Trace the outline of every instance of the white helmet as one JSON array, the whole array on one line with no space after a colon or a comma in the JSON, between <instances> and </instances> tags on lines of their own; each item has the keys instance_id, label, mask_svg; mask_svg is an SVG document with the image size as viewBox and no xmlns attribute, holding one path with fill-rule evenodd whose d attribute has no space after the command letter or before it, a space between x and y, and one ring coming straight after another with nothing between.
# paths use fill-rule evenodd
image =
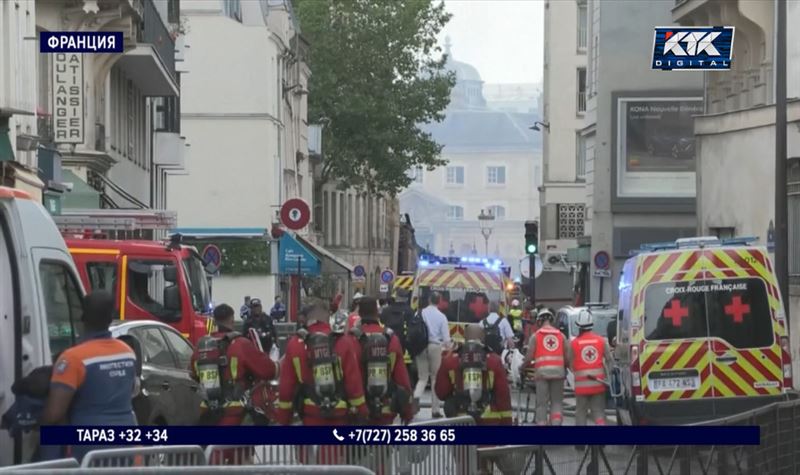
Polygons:
<instances>
[{"instance_id":1,"label":"white helmet","mask_svg":"<svg viewBox=\"0 0 800 475\"><path fill-rule=\"evenodd\" d=\"M576 319L576 323L579 328L584 329L590 329L593 327L594 321L592 313L588 310L581 310Z\"/></svg>"},{"instance_id":2,"label":"white helmet","mask_svg":"<svg viewBox=\"0 0 800 475\"><path fill-rule=\"evenodd\" d=\"M516 307L520 305L520 303L518 299L513 299L511 303L512 306Z\"/></svg>"},{"instance_id":3,"label":"white helmet","mask_svg":"<svg viewBox=\"0 0 800 475\"><path fill-rule=\"evenodd\" d=\"M360 292L356 292L353 297L353 301L357 301L364 297L364 295Z\"/></svg>"}]
</instances>

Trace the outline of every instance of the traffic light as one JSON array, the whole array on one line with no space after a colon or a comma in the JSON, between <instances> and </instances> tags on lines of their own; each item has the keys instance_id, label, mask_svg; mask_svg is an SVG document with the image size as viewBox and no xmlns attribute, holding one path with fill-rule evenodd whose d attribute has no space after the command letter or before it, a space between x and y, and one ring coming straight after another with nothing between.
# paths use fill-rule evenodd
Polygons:
<instances>
[{"instance_id":1,"label":"traffic light","mask_svg":"<svg viewBox=\"0 0 800 475\"><path fill-rule=\"evenodd\" d=\"M529 255L534 255L538 254L538 245L539 241L538 236L538 222L534 221L525 221L525 253Z\"/></svg>"}]
</instances>

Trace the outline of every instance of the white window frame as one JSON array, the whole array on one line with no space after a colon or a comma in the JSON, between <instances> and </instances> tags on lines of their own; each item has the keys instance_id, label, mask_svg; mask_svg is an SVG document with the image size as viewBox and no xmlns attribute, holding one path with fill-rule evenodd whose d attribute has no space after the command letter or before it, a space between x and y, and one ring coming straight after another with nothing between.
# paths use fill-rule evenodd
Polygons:
<instances>
[{"instance_id":1,"label":"white window frame","mask_svg":"<svg viewBox=\"0 0 800 475\"><path fill-rule=\"evenodd\" d=\"M486 166L486 182L487 186L494 187L505 187L508 182L508 176L507 169L508 167L504 164L490 164ZM503 182L491 182L491 169L503 169Z\"/></svg>"},{"instance_id":2,"label":"white window frame","mask_svg":"<svg viewBox=\"0 0 800 475\"><path fill-rule=\"evenodd\" d=\"M446 214L446 220L451 222L455 222L464 221L464 217L465 211L464 206L459 204L452 204L448 206ZM461 214L460 213L460 217L454 216L450 212L455 209L459 209Z\"/></svg>"},{"instance_id":3,"label":"white window frame","mask_svg":"<svg viewBox=\"0 0 800 475\"><path fill-rule=\"evenodd\" d=\"M489 212L491 211L496 221L502 221L508 219L508 206L503 204L495 203L486 207L486 211ZM499 209L501 209L504 215L500 216L494 212Z\"/></svg>"},{"instance_id":4,"label":"white window frame","mask_svg":"<svg viewBox=\"0 0 800 475\"><path fill-rule=\"evenodd\" d=\"M448 165L445 169L445 175L444 177L445 185L451 187L463 187L466 182L466 168L462 165L457 165ZM450 177L450 169L456 170L460 168L462 171L462 180L460 183L456 181L451 182L449 179ZM457 178L457 171L455 171L454 178Z\"/></svg>"},{"instance_id":5,"label":"white window frame","mask_svg":"<svg viewBox=\"0 0 800 475\"><path fill-rule=\"evenodd\" d=\"M577 5L576 19L577 25L577 34L576 43L578 52L585 53L588 46L588 37L589 33L588 22L588 5L586 0L578 0Z\"/></svg>"}]
</instances>

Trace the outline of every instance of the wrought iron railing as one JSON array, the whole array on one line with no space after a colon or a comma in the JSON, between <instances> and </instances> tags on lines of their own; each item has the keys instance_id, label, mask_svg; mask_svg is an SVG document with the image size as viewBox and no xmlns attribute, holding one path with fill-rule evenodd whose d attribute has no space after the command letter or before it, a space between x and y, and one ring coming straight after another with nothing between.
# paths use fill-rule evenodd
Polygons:
<instances>
[{"instance_id":1,"label":"wrought iron railing","mask_svg":"<svg viewBox=\"0 0 800 475\"><path fill-rule=\"evenodd\" d=\"M169 30L162 19L152 0L141 0L142 10L142 26L139 30L137 37L137 42L151 44L155 49L165 68L174 80L176 79L175 62L175 43Z\"/></svg>"}]
</instances>

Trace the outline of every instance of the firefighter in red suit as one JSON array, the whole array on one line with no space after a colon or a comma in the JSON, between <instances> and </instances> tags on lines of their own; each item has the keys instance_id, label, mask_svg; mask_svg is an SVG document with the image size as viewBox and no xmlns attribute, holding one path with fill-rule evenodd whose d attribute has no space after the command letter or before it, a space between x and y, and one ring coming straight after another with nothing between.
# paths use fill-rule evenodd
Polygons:
<instances>
[{"instance_id":1,"label":"firefighter in red suit","mask_svg":"<svg viewBox=\"0 0 800 475\"><path fill-rule=\"evenodd\" d=\"M247 414L246 408L242 401L242 396L256 384L276 377L278 369L276 365L267 354L259 350L251 340L233 331L234 321L234 309L224 303L214 308L214 318L218 331L198 342L197 348L192 355L191 366L192 377L204 386L208 400L203 403L204 420L217 426L242 425ZM207 376L213 379L215 368L207 361L205 348L221 342L220 346L225 347L224 360L219 359L218 363L220 380L218 385L221 391L217 390L217 382L207 380Z\"/></svg>"},{"instance_id":2,"label":"firefighter in red suit","mask_svg":"<svg viewBox=\"0 0 800 475\"><path fill-rule=\"evenodd\" d=\"M191 360L191 376L204 387L206 399L202 402L200 423L204 425L235 426L244 424L248 418L247 395L254 386L273 379L277 376L278 368L265 352L260 351L253 341L233 331L234 323L234 309L224 303L214 308L214 318L218 331L201 339L198 343ZM253 452L224 451L222 455L226 463L243 463Z\"/></svg>"},{"instance_id":3,"label":"firefighter in red suit","mask_svg":"<svg viewBox=\"0 0 800 475\"><path fill-rule=\"evenodd\" d=\"M412 395L410 379L404 360L404 351L397 335L380 324L377 301L372 297L363 297L359 304L360 320L352 332L357 336L367 405L369 416L368 422L372 425L392 425L398 413L404 423L410 422L413 417Z\"/></svg>"},{"instance_id":4,"label":"firefighter in red suit","mask_svg":"<svg viewBox=\"0 0 800 475\"><path fill-rule=\"evenodd\" d=\"M281 371L279 385L278 407L276 412L277 423L285 425L291 424L294 411L299 414L304 425L346 425L349 421L348 413L352 411L360 420L366 420L367 413L356 342L352 336L333 334L329 323L329 306L326 302L314 299L308 302L299 315L299 323L304 326L287 342L285 354L281 361Z\"/></svg>"},{"instance_id":5,"label":"firefighter in red suit","mask_svg":"<svg viewBox=\"0 0 800 475\"><path fill-rule=\"evenodd\" d=\"M467 414L473 416L479 425L512 425L512 410L510 388L506 372L500 356L486 349L484 345L484 331L480 324L469 324L465 330L465 342L455 351L444 356L436 378L434 389L438 398L445 401L445 413L448 418Z\"/></svg>"}]
</instances>

